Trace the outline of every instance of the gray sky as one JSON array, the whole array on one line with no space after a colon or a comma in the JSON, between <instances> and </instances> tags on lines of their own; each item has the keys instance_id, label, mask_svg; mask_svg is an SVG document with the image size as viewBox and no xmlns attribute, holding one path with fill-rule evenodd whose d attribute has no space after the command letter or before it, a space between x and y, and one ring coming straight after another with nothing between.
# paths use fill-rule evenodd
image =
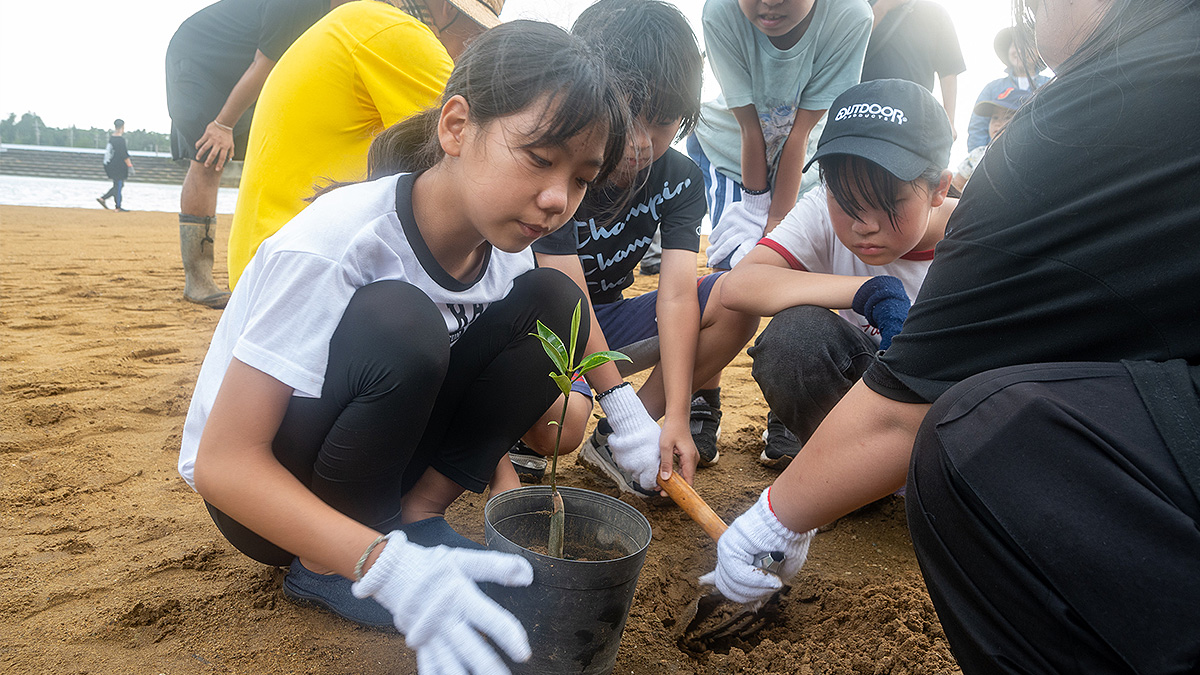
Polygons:
<instances>
[{"instance_id":1,"label":"gray sky","mask_svg":"<svg viewBox=\"0 0 1200 675\"><path fill-rule=\"evenodd\" d=\"M35 112L50 126L109 127L114 118L123 117L130 129L169 130L164 91L164 53L175 28L191 14L212 2L206 0L62 0L55 2L5 0L0 28L0 114ZM964 156L967 115L983 84L1002 75L1001 65L991 50L995 32L1010 22L1008 0L936 0L946 7L956 24L969 71L960 76L956 126L961 136L953 157ZM507 0L502 19L533 18L568 26L591 0ZM692 21L699 37L699 17L704 0L672 0ZM716 84L706 79L705 98L717 95Z\"/></svg>"}]
</instances>

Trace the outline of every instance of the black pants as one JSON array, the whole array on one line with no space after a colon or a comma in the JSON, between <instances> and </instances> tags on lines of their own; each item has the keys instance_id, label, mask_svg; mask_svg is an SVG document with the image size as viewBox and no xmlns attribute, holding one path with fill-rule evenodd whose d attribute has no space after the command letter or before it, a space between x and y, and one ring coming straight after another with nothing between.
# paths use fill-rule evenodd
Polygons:
<instances>
[{"instance_id":1,"label":"black pants","mask_svg":"<svg viewBox=\"0 0 1200 675\"><path fill-rule=\"evenodd\" d=\"M491 304L451 347L442 314L422 291L402 281L381 281L357 290L330 341L330 353L321 398L292 398L273 445L276 459L326 503L361 523L385 532L399 526L401 497L430 466L468 490L482 492L500 459L549 407L560 392L547 374L554 368L538 340L531 336L539 319L562 337L569 337L571 316L583 293L568 277L553 269L537 269L520 276L504 300ZM251 558L273 565L288 565L293 556L209 506L215 522L230 542ZM589 333L587 323L581 325L575 354L582 354Z\"/></svg>"},{"instance_id":2,"label":"black pants","mask_svg":"<svg viewBox=\"0 0 1200 675\"><path fill-rule=\"evenodd\" d=\"M907 510L913 541L926 582L954 653L965 673L1196 673L1200 665L1200 506L1157 430L1123 365L1074 363L1018 366L976 375L951 388L931 409L916 439L907 492Z\"/></svg>"},{"instance_id":3,"label":"black pants","mask_svg":"<svg viewBox=\"0 0 1200 675\"><path fill-rule=\"evenodd\" d=\"M826 308L811 306L797 306L781 311L773 317L748 351L753 360L752 375L758 384L769 407L802 443L807 442L824 418L859 379L873 361L879 347L862 330Z\"/></svg>"}]
</instances>

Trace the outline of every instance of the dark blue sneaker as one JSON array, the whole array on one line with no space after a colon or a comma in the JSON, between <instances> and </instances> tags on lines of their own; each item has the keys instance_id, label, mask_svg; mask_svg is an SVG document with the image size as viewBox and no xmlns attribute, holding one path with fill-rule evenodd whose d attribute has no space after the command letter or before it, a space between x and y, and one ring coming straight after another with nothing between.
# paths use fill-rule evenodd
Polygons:
<instances>
[{"instance_id":1,"label":"dark blue sneaker","mask_svg":"<svg viewBox=\"0 0 1200 675\"><path fill-rule=\"evenodd\" d=\"M519 479L523 483L540 483L543 479L548 465L547 458L539 454L522 441L518 440L508 454L510 460Z\"/></svg>"},{"instance_id":2,"label":"dark blue sneaker","mask_svg":"<svg viewBox=\"0 0 1200 675\"><path fill-rule=\"evenodd\" d=\"M689 426L691 435L699 454L699 466L704 467L715 465L719 460L720 454L718 448L718 443L721 431L720 423L722 415L721 409L712 406L701 396L697 396L691 401Z\"/></svg>"},{"instance_id":3,"label":"dark blue sneaker","mask_svg":"<svg viewBox=\"0 0 1200 675\"><path fill-rule=\"evenodd\" d=\"M759 458L760 463L774 469L785 469L798 454L802 448L802 443L782 422L773 412L768 412L766 428L762 436L765 446Z\"/></svg>"},{"instance_id":4,"label":"dark blue sneaker","mask_svg":"<svg viewBox=\"0 0 1200 675\"><path fill-rule=\"evenodd\" d=\"M443 516L436 516L400 526L396 528L405 533L408 542L419 545L432 548L440 545L477 550L486 550L484 546L460 534L450 526Z\"/></svg>"},{"instance_id":5,"label":"dark blue sneaker","mask_svg":"<svg viewBox=\"0 0 1200 675\"><path fill-rule=\"evenodd\" d=\"M375 628L395 628L391 613L371 598L361 599L355 597L351 591L352 581L336 574L328 575L318 574L306 569L296 557L292 562L283 584L284 595L293 602L318 606L354 623Z\"/></svg>"}]
</instances>

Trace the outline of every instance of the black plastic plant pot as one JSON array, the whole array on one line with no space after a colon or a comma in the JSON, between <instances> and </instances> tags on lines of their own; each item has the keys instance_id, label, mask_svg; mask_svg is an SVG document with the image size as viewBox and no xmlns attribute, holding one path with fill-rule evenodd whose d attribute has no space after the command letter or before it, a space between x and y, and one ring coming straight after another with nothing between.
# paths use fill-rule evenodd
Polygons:
<instances>
[{"instance_id":1,"label":"black plastic plant pot","mask_svg":"<svg viewBox=\"0 0 1200 675\"><path fill-rule=\"evenodd\" d=\"M485 506L485 540L490 549L518 554L530 561L534 571L533 583L527 588L509 588L488 584L487 593L518 618L527 631L533 655L525 664L509 664L514 674L579 673L589 675L607 675L614 668L619 645L651 536L649 520L633 507L607 495L575 488L558 488L565 504L565 559L553 558L530 549L545 551L549 524L550 490L549 486L528 486L505 492L490 499Z\"/></svg>"}]
</instances>

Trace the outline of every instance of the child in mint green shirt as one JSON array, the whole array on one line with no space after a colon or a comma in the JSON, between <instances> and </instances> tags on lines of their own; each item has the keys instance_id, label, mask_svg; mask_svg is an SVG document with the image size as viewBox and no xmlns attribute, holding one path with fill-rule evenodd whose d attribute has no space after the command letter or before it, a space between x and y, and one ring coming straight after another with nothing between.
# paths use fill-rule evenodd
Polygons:
<instances>
[{"instance_id":1,"label":"child in mint green shirt","mask_svg":"<svg viewBox=\"0 0 1200 675\"><path fill-rule=\"evenodd\" d=\"M705 105L701 122L688 142L689 153L705 173L705 185L713 227L707 259L712 267L728 268L753 248L756 242L788 213L799 195L809 137L833 99L858 82L872 23L871 8L861 0L787 0L769 4L753 0L707 0L703 13L703 29L709 63L722 89L721 98Z\"/></svg>"}]
</instances>

